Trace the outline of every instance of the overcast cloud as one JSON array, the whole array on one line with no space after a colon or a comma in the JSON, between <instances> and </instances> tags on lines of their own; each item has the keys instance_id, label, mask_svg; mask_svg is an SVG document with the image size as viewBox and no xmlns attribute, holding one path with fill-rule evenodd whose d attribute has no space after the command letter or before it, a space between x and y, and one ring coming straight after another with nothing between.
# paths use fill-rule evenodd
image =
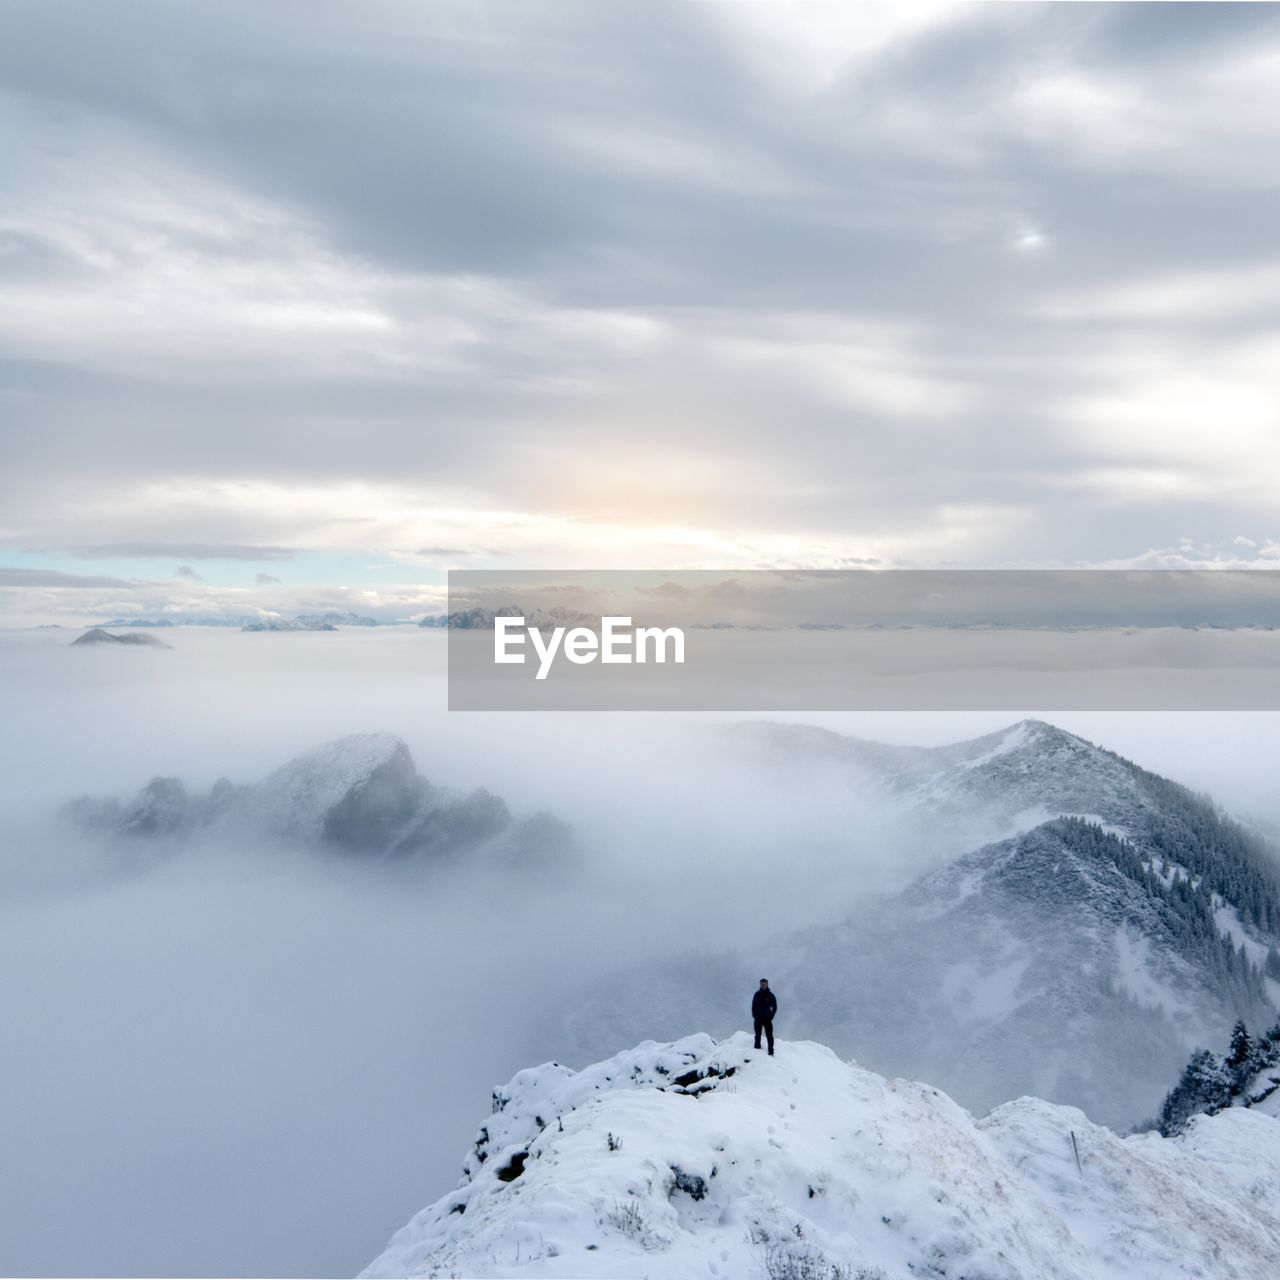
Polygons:
<instances>
[{"instance_id":1,"label":"overcast cloud","mask_svg":"<svg viewBox=\"0 0 1280 1280\"><path fill-rule=\"evenodd\" d=\"M1280 289L1280 17L1271 6L899 6L684 4L10 3L0 15L0 602L12 622L132 613L285 610L322 603L405 617L437 605L446 566L1249 565L1280 557Z\"/></svg>"}]
</instances>

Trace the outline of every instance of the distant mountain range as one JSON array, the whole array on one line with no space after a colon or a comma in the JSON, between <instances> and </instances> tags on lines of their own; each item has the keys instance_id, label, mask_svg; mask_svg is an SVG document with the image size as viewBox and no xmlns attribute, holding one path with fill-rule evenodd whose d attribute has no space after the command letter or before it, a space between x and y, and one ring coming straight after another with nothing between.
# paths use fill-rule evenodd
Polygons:
<instances>
[{"instance_id":1,"label":"distant mountain range","mask_svg":"<svg viewBox=\"0 0 1280 1280\"><path fill-rule=\"evenodd\" d=\"M255 614L233 615L196 615L173 618L116 618L100 625L107 627L166 628L185 626L204 626L234 628L251 631L278 630L332 630L342 627L375 627L393 625L407 625L406 620L394 619L380 619L351 612L331 611L322 613L302 613L290 619Z\"/></svg>"},{"instance_id":2,"label":"distant mountain range","mask_svg":"<svg viewBox=\"0 0 1280 1280\"><path fill-rule=\"evenodd\" d=\"M464 630L492 630L497 617L524 617L529 626L540 629L561 626L585 626L597 630L601 623L600 617L558 606L547 609L532 608L527 610L514 604L493 609L477 608L424 617L417 623L419 627Z\"/></svg>"},{"instance_id":3,"label":"distant mountain range","mask_svg":"<svg viewBox=\"0 0 1280 1280\"><path fill-rule=\"evenodd\" d=\"M246 632L262 632L266 631L277 632L316 631L332 632L338 629L335 624L313 616L307 618L301 617L293 619L269 618L261 618L245 624L240 629Z\"/></svg>"}]
</instances>

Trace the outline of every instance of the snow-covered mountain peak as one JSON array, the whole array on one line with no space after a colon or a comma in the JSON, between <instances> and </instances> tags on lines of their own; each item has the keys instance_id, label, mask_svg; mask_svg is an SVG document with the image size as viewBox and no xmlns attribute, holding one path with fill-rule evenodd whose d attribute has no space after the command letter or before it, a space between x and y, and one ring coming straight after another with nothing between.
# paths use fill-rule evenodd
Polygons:
<instances>
[{"instance_id":1,"label":"snow-covered mountain peak","mask_svg":"<svg viewBox=\"0 0 1280 1280\"><path fill-rule=\"evenodd\" d=\"M265 824L282 834L301 840L317 840L324 835L328 815L344 798L378 779L389 799L393 790L401 793L406 803L411 802L417 787L417 773L407 745L397 735L382 732L349 735L303 753L276 769L255 790L252 807Z\"/></svg>"},{"instance_id":2,"label":"snow-covered mountain peak","mask_svg":"<svg viewBox=\"0 0 1280 1280\"><path fill-rule=\"evenodd\" d=\"M834 769L847 773L850 783L931 823L971 848L990 839L1015 833L1062 814L1088 816L1123 829L1142 823L1142 815L1155 804L1144 786L1146 775L1130 763L1074 734L1041 720L1027 719L990 734L955 743L929 747L882 744L807 726L765 722L741 727L745 738L772 763L785 762L795 767ZM939 842L948 857L959 851L945 838Z\"/></svg>"},{"instance_id":3,"label":"snow-covered mountain peak","mask_svg":"<svg viewBox=\"0 0 1280 1280\"><path fill-rule=\"evenodd\" d=\"M494 1113L481 1127L458 1188L418 1214L366 1271L366 1276L692 1277L812 1277L816 1280L965 1276L1086 1279L1172 1273L1238 1277L1265 1275L1280 1255L1280 1146L1274 1117L1247 1113L1199 1118L1182 1138L1121 1138L1072 1109L1022 1097L979 1120L929 1085L884 1077L841 1060L820 1043L780 1042L776 1059L766 1057L741 1033L719 1043L702 1034L664 1044L650 1041L576 1073L556 1063L521 1072L494 1095Z\"/></svg>"},{"instance_id":4,"label":"snow-covered mountain peak","mask_svg":"<svg viewBox=\"0 0 1280 1280\"><path fill-rule=\"evenodd\" d=\"M971 767L1013 752L1024 751L1036 753L1055 751L1084 754L1107 754L1086 739L1045 721L1029 718L1018 722L1002 730L957 744L952 748L938 748L944 752L952 749L960 759Z\"/></svg>"},{"instance_id":5,"label":"snow-covered mountain peak","mask_svg":"<svg viewBox=\"0 0 1280 1280\"><path fill-rule=\"evenodd\" d=\"M967 746L980 749L975 753L960 761L961 767L972 768L1008 753L1020 749L1030 741L1037 740L1045 736L1038 732L1039 722L1023 721L1007 730L972 741Z\"/></svg>"}]
</instances>

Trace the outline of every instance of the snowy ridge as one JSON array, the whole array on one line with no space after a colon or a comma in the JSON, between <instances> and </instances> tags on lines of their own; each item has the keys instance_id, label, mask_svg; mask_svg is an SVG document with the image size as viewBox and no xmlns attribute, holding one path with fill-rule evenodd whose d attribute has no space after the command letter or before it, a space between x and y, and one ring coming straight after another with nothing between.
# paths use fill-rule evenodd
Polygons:
<instances>
[{"instance_id":1,"label":"snowy ridge","mask_svg":"<svg viewBox=\"0 0 1280 1280\"><path fill-rule=\"evenodd\" d=\"M1034 734L1037 727L1036 722L1022 721L999 735L995 744L977 754L959 760L959 768L968 770L987 764L999 757L1024 746ZM987 738L978 740L984 744L991 740Z\"/></svg>"},{"instance_id":2,"label":"snowy ridge","mask_svg":"<svg viewBox=\"0 0 1280 1280\"><path fill-rule=\"evenodd\" d=\"M1066 814L1091 815L1120 832L1141 831L1160 805L1144 786L1142 774L1120 758L1046 722L1027 720L969 741L933 747L907 747L871 742L808 726L765 722L740 727L745 742L763 749L766 759L837 765L872 790L906 808L920 811L936 821L941 832L958 821L961 833L982 829L1008 836L1033 826L1038 813L1044 820ZM981 814L983 824L972 821Z\"/></svg>"},{"instance_id":3,"label":"snowy ridge","mask_svg":"<svg viewBox=\"0 0 1280 1280\"><path fill-rule=\"evenodd\" d=\"M928 1085L876 1076L815 1043L783 1042L771 1060L740 1034L719 1043L702 1034L663 1044L650 1041L577 1073L555 1063L521 1072L494 1094L495 1112L480 1130L458 1188L418 1214L366 1271L365 1276L732 1278L802 1276L820 1280L938 1278L1102 1280L1179 1274L1255 1280L1280 1264L1280 1130L1271 1116L1242 1111L1195 1119L1184 1136L1170 1141L1153 1134L1123 1139L1074 1110L1023 1097L979 1120Z\"/></svg>"}]
</instances>

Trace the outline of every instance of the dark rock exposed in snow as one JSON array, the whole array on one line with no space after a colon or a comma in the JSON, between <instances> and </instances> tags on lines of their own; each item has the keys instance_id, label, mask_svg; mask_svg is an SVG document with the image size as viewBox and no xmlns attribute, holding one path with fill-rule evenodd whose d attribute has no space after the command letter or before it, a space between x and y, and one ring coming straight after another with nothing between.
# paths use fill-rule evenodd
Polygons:
<instances>
[{"instance_id":1,"label":"dark rock exposed in snow","mask_svg":"<svg viewBox=\"0 0 1280 1280\"><path fill-rule=\"evenodd\" d=\"M425 806L411 816L411 821L400 831L394 847L395 852L436 855L453 853L497 836L508 829L512 820L506 802L481 788L447 805Z\"/></svg>"},{"instance_id":2,"label":"dark rock exposed in snow","mask_svg":"<svg viewBox=\"0 0 1280 1280\"><path fill-rule=\"evenodd\" d=\"M172 834L180 830L188 820L192 803L180 778L157 776L151 780L123 811L120 817L118 830L123 834L151 836Z\"/></svg>"}]
</instances>

